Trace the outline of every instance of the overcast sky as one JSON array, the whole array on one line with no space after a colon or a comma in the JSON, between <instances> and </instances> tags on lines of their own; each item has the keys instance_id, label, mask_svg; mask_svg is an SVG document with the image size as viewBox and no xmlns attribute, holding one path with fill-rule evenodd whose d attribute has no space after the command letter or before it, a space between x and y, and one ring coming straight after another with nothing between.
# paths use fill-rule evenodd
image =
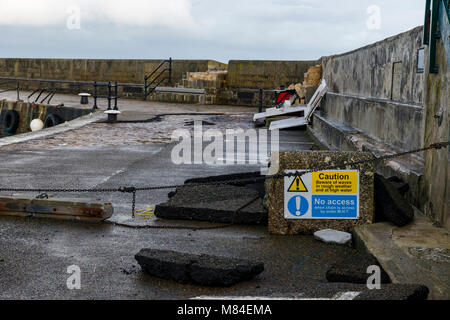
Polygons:
<instances>
[{"instance_id":1,"label":"overcast sky","mask_svg":"<svg viewBox=\"0 0 450 320\"><path fill-rule=\"evenodd\" d=\"M0 33L2 37L0 48L0 57L96 58L139 58L214 59L225 62L232 59L255 59L296 60L317 59L322 56L345 52L408 30L423 24L425 0L228 0L0 0Z\"/></svg>"}]
</instances>

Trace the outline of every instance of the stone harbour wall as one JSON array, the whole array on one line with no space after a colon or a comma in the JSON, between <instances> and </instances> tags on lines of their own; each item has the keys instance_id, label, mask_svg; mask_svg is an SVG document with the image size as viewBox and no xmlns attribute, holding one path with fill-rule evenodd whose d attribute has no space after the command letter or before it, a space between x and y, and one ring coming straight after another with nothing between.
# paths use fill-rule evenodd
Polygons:
<instances>
[{"instance_id":1,"label":"stone harbour wall","mask_svg":"<svg viewBox=\"0 0 450 320\"><path fill-rule=\"evenodd\" d=\"M160 64L162 60L144 60L104 59L33 59L11 58L2 58L0 61L0 76L7 77L40 79L99 82L115 81L125 84L134 84L143 85L145 76L150 74ZM222 70L226 70L227 65L213 60L173 60L172 69L172 85L164 84L164 85L174 86L182 81L187 72L202 72ZM61 92L77 94L83 91L92 91L92 85L72 84L68 83L60 84L55 84L32 82L21 82L21 89L53 88ZM120 88L119 93L124 96L137 96L142 97L142 87L130 86L124 86Z\"/></svg>"}]
</instances>

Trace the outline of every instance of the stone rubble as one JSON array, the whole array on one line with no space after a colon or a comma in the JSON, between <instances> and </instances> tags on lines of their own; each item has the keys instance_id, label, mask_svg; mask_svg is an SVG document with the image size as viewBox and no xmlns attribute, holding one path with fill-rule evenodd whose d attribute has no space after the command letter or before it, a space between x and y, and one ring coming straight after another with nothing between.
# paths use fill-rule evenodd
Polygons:
<instances>
[{"instance_id":1,"label":"stone rubble","mask_svg":"<svg viewBox=\"0 0 450 320\"><path fill-rule=\"evenodd\" d=\"M316 239L326 243L344 245L351 243L352 239L352 235L349 233L339 231L331 229L324 229L313 234Z\"/></svg>"}]
</instances>

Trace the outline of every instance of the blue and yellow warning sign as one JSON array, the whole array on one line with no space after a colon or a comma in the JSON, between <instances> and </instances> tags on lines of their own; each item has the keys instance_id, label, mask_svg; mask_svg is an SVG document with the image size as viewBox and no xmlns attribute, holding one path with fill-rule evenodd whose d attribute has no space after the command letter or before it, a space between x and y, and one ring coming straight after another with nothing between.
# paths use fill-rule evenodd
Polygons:
<instances>
[{"instance_id":1,"label":"blue and yellow warning sign","mask_svg":"<svg viewBox=\"0 0 450 320\"><path fill-rule=\"evenodd\" d=\"M310 173L300 174L293 177L285 177L285 219L359 219L359 172L355 170L334 171L322 171ZM303 172L302 171L285 171L288 173Z\"/></svg>"}]
</instances>

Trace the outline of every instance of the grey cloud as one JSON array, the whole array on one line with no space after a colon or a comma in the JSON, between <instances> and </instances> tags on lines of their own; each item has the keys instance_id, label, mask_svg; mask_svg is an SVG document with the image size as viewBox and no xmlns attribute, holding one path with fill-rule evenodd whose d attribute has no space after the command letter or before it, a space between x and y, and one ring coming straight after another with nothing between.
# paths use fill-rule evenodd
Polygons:
<instances>
[{"instance_id":1,"label":"grey cloud","mask_svg":"<svg viewBox=\"0 0 450 320\"><path fill-rule=\"evenodd\" d=\"M0 49L1 56L46 57L133 58L160 58L165 57L201 59L215 59L226 62L230 59L284 59L289 60L316 59L322 56L348 51L407 30L423 23L424 4L422 0L399 0L395 1L379 0L343 0L339 1L323 0L276 0L272 1L254 0L232 0L224 1L202 0L191 0L190 15L194 23L186 25L179 20L177 28L161 25L134 27L124 24L105 21L100 23L95 21L82 22L82 29L70 31L66 29L64 24L48 27L0 26L0 32L4 35ZM378 5L381 10L381 30L369 30L366 26L367 17L366 8L371 5Z\"/></svg>"}]
</instances>

